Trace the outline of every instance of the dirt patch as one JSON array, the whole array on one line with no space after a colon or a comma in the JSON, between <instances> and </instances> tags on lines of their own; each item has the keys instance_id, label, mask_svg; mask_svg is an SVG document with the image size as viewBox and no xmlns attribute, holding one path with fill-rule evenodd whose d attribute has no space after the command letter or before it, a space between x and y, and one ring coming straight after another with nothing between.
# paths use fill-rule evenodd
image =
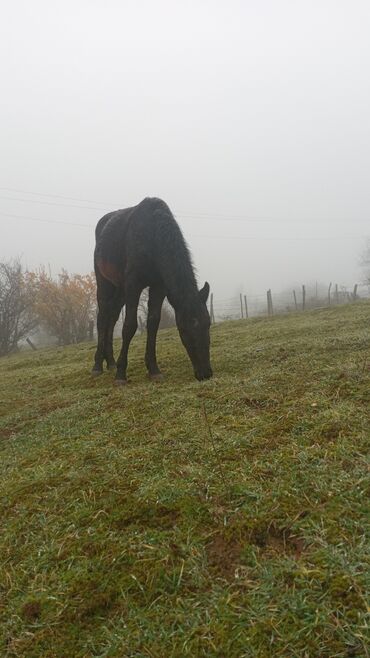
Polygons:
<instances>
[{"instance_id":1,"label":"dirt patch","mask_svg":"<svg viewBox=\"0 0 370 658\"><path fill-rule=\"evenodd\" d=\"M259 525L253 528L247 526L241 515L236 514L227 528L214 534L206 546L206 551L209 567L219 575L228 580L233 580L238 567L243 566L243 549L251 545L257 547L260 554L267 558L276 556L287 555L298 560L305 551L307 547L303 538L296 535L288 528L280 529L272 523ZM305 516L304 511L301 516Z\"/></svg>"},{"instance_id":2,"label":"dirt patch","mask_svg":"<svg viewBox=\"0 0 370 658\"><path fill-rule=\"evenodd\" d=\"M76 610L76 615L80 620L99 615L104 615L114 606L117 600L117 593L114 591L110 591L106 592L97 592L83 600Z\"/></svg>"},{"instance_id":3,"label":"dirt patch","mask_svg":"<svg viewBox=\"0 0 370 658\"><path fill-rule=\"evenodd\" d=\"M39 601L33 600L34 601L29 601L25 603L22 607L21 612L21 616L24 620L29 622L33 622L40 618L41 614L41 605Z\"/></svg>"},{"instance_id":4,"label":"dirt patch","mask_svg":"<svg viewBox=\"0 0 370 658\"><path fill-rule=\"evenodd\" d=\"M342 432L342 428L340 424L338 423L334 423L330 424L326 425L328 426L322 428L320 434L321 437L328 440L334 440L338 438L340 438Z\"/></svg>"},{"instance_id":5,"label":"dirt patch","mask_svg":"<svg viewBox=\"0 0 370 658\"><path fill-rule=\"evenodd\" d=\"M100 543L89 541L91 542L86 542L82 544L81 549L81 553L85 556L89 558L93 558L100 554L104 553L104 547L98 544Z\"/></svg>"},{"instance_id":6,"label":"dirt patch","mask_svg":"<svg viewBox=\"0 0 370 658\"><path fill-rule=\"evenodd\" d=\"M298 559L300 558L306 547L304 540L300 537L293 534L287 529L279 529L272 525L266 528L257 528L252 531L250 535L250 542L254 544L260 548L263 553L271 553L286 554Z\"/></svg>"},{"instance_id":7,"label":"dirt patch","mask_svg":"<svg viewBox=\"0 0 370 658\"><path fill-rule=\"evenodd\" d=\"M241 403L252 409L259 410L274 408L278 405L278 400L271 398L252 398L247 396L243 396L240 400Z\"/></svg>"},{"instance_id":8,"label":"dirt patch","mask_svg":"<svg viewBox=\"0 0 370 658\"><path fill-rule=\"evenodd\" d=\"M4 428L0 429L0 439L2 440L6 440L11 438L17 431L17 426L13 426L13 427Z\"/></svg>"},{"instance_id":9,"label":"dirt patch","mask_svg":"<svg viewBox=\"0 0 370 658\"><path fill-rule=\"evenodd\" d=\"M144 507L134 514L133 514L117 519L116 524L119 529L123 529L132 525L140 525L141 527L145 527L164 530L172 528L175 526L179 516L178 510L173 509L162 506L155 506L153 507Z\"/></svg>"},{"instance_id":10,"label":"dirt patch","mask_svg":"<svg viewBox=\"0 0 370 658\"><path fill-rule=\"evenodd\" d=\"M235 570L238 564L242 548L242 543L238 540L234 538L228 538L220 534L215 534L206 547L206 551L209 567L219 575L229 580L233 579L235 575Z\"/></svg>"},{"instance_id":11,"label":"dirt patch","mask_svg":"<svg viewBox=\"0 0 370 658\"><path fill-rule=\"evenodd\" d=\"M69 594L69 604L62 614L62 618L69 623L74 623L78 620L89 623L90 617L92 622L97 615L105 617L114 608L120 605L119 598L119 589L114 585L107 585L104 589L100 578L83 576L80 578L76 578L73 582Z\"/></svg>"}]
</instances>

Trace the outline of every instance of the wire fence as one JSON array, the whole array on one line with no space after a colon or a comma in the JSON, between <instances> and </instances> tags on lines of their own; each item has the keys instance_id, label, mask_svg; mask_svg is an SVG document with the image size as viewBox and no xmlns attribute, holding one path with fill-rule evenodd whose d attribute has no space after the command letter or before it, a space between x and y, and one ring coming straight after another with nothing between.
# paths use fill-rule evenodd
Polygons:
<instances>
[{"instance_id":1,"label":"wire fence","mask_svg":"<svg viewBox=\"0 0 370 658\"><path fill-rule=\"evenodd\" d=\"M370 298L370 284L356 284L349 286L330 283L326 288L321 285L303 286L280 292L274 292L270 289L263 293L253 294L240 293L228 298L219 298L212 292L209 301L209 309L212 322L218 322L260 316L271 316L278 313L286 313L318 308L327 307L334 305L351 303L358 300Z\"/></svg>"},{"instance_id":2,"label":"wire fence","mask_svg":"<svg viewBox=\"0 0 370 658\"><path fill-rule=\"evenodd\" d=\"M276 293L270 289L264 293L250 294L240 293L230 297L218 298L215 293L211 292L208 302L208 308L212 324L224 321L246 319L254 317L272 316L276 314L288 313L329 307L336 305L353 303L365 299L370 299L370 284L355 284L351 286L347 286L330 283L327 287L316 284L308 286L305 285ZM146 331L146 299L143 298L138 314L138 334ZM125 313L123 309L119 320L115 328L114 335L118 338L121 334ZM175 317L171 307L167 304L169 316L164 327L175 326Z\"/></svg>"}]
</instances>

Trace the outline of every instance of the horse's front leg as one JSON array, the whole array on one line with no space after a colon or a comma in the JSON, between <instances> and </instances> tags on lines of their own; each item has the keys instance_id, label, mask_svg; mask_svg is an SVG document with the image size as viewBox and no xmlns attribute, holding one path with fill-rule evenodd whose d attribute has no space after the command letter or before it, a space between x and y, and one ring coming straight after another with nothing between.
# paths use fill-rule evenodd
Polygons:
<instances>
[{"instance_id":1,"label":"horse's front leg","mask_svg":"<svg viewBox=\"0 0 370 658\"><path fill-rule=\"evenodd\" d=\"M156 352L156 339L161 316L161 311L165 294L165 290L160 286L155 287L150 287L149 291L147 325L147 338L145 358L145 363L148 370L149 377L153 380L159 380L161 377L161 373L157 363Z\"/></svg>"},{"instance_id":2,"label":"horse's front leg","mask_svg":"<svg viewBox=\"0 0 370 658\"><path fill-rule=\"evenodd\" d=\"M126 312L122 332L122 348L117 363L117 369L115 381L117 385L123 384L127 383L127 375L126 375L128 359L128 351L130 343L137 330L137 314L138 304L141 292L141 287L133 287L127 292L126 299Z\"/></svg>"}]
</instances>

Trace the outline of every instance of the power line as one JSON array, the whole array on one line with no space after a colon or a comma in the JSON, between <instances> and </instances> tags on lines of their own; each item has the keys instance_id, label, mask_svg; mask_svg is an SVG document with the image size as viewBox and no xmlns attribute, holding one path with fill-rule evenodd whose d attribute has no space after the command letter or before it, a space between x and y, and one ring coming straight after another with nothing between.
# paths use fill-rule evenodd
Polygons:
<instances>
[{"instance_id":1,"label":"power line","mask_svg":"<svg viewBox=\"0 0 370 658\"><path fill-rule=\"evenodd\" d=\"M98 201L94 200L94 201L61 195L45 193L28 191L23 190L16 188L0 187L1 191L13 192L18 193L36 196L40 196L70 200L79 202L84 203L98 204L106 206L110 204L107 202Z\"/></svg>"},{"instance_id":2,"label":"power line","mask_svg":"<svg viewBox=\"0 0 370 658\"><path fill-rule=\"evenodd\" d=\"M364 236L344 235L322 236L316 236L284 237L263 235L259 236L245 236L217 235L213 234L205 235L197 235L193 234L192 238L202 239L239 240L257 240L266 241L266 240L287 242L294 241L314 241L319 242L323 240L342 240L347 239L360 240L364 239Z\"/></svg>"},{"instance_id":3,"label":"power line","mask_svg":"<svg viewBox=\"0 0 370 658\"><path fill-rule=\"evenodd\" d=\"M46 201L42 200L26 199L21 199L13 197L0 196L1 199L25 203L29 203L46 205L51 206L57 206L65 208L72 208L85 209L103 212L101 208L90 206L86 206L71 204L62 204L58 202Z\"/></svg>"},{"instance_id":4,"label":"power line","mask_svg":"<svg viewBox=\"0 0 370 658\"><path fill-rule=\"evenodd\" d=\"M360 222L369 222L369 219L365 218L352 217L350 218L329 217L325 218L315 217L278 217L268 216L250 215L236 216L231 214L229 215L222 215L207 213L184 213L180 212L175 214L175 216L184 217L189 219L211 221L217 221L250 222L287 222L298 223L302 222L317 223L321 223L326 222L330 223L351 222L355 221Z\"/></svg>"},{"instance_id":5,"label":"power line","mask_svg":"<svg viewBox=\"0 0 370 658\"><path fill-rule=\"evenodd\" d=\"M58 225L75 226L87 228L94 229L94 226L90 224L86 224L73 222L59 221L49 219L45 219L36 217L32 217L21 215L0 212L0 216L9 217L29 221L36 222L40 222L48 224Z\"/></svg>"},{"instance_id":6,"label":"power line","mask_svg":"<svg viewBox=\"0 0 370 658\"><path fill-rule=\"evenodd\" d=\"M364 236L345 235L341 236L336 234L332 236L303 236L297 237L261 236L243 236L221 235L212 234L204 235L199 235L193 234L191 238L200 239L206 239L235 240L264 240L289 242L290 241L314 241L346 239L352 239L356 240L363 239ZM94 228L93 224L88 224L73 222L59 221L21 215L0 212L0 216L28 221L39 222L56 225L75 226L88 228L93 230Z\"/></svg>"},{"instance_id":7,"label":"power line","mask_svg":"<svg viewBox=\"0 0 370 658\"><path fill-rule=\"evenodd\" d=\"M289 217L278 217L258 215L240 215L219 213L199 212L184 212L178 211L175 216L189 219L191 221L223 221L246 222L250 221L283 222L317 222L321 223L326 222L346 222L353 221L368 222L368 219L352 217L353 218L335 217L320 218L306 217L295 218ZM103 212L103 208L99 208L93 205L95 204L102 205L106 208L120 206L112 203L53 194L27 191L15 188L0 187L1 191L13 192L35 196L40 196L79 202L83 204L85 203L94 204L88 206L84 205L67 204L56 202L28 199L21 199L14 197L7 197L1 196L0 198L7 200L26 203L33 203L45 205L51 205L68 208L69 207L80 209L85 209Z\"/></svg>"}]
</instances>

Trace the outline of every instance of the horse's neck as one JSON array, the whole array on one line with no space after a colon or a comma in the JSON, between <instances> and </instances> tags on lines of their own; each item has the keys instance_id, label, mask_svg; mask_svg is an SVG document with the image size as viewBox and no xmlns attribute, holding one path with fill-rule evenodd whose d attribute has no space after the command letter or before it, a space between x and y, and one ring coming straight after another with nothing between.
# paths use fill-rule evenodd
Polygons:
<instances>
[{"instance_id":1,"label":"horse's neck","mask_svg":"<svg viewBox=\"0 0 370 658\"><path fill-rule=\"evenodd\" d=\"M181 244L179 248L172 248L169 244L165 250L161 250L156 255L157 266L169 300L171 304L175 309L183 304L183 298L188 298L194 296L197 292L197 286L191 262L187 252Z\"/></svg>"},{"instance_id":2,"label":"horse's neck","mask_svg":"<svg viewBox=\"0 0 370 658\"><path fill-rule=\"evenodd\" d=\"M164 283L167 291L167 296L171 304L176 311L185 308L191 308L194 304L197 298L197 287L194 275L191 269L191 276L184 276L184 272L180 275L175 270L167 279Z\"/></svg>"}]
</instances>

